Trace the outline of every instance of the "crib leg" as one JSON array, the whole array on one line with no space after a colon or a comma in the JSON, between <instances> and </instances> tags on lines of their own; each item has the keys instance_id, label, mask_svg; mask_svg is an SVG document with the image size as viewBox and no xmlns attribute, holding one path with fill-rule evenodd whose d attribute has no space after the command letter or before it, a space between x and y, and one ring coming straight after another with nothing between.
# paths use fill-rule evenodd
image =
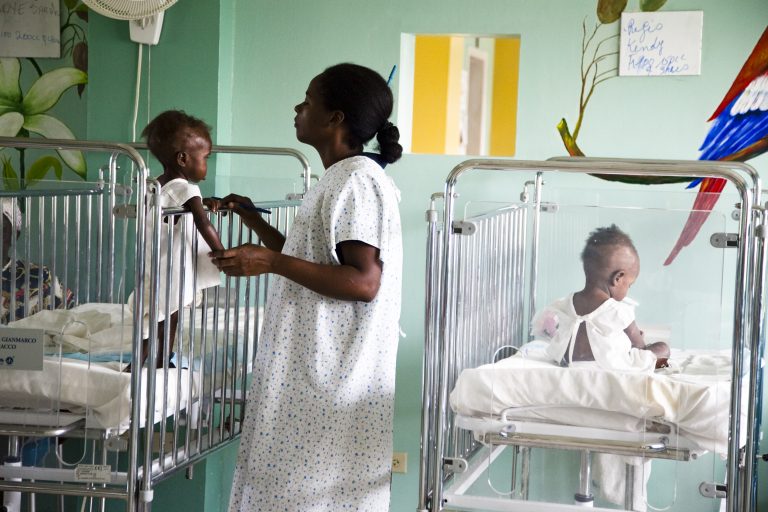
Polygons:
<instances>
[{"instance_id":1,"label":"crib leg","mask_svg":"<svg viewBox=\"0 0 768 512\"><path fill-rule=\"evenodd\" d=\"M529 485L530 467L530 463L531 449L528 447L521 447L521 456L522 460L521 467L521 498L524 500L528 500L529 496Z\"/></svg>"},{"instance_id":2,"label":"crib leg","mask_svg":"<svg viewBox=\"0 0 768 512\"><path fill-rule=\"evenodd\" d=\"M13 466L21 466L20 439L18 436L9 436L8 441L8 454L3 463L4 465ZM6 512L20 512L21 504L21 493L13 491L3 491L3 504L2 509ZM12 479L15 481L20 481L20 479Z\"/></svg>"},{"instance_id":3,"label":"crib leg","mask_svg":"<svg viewBox=\"0 0 768 512\"><path fill-rule=\"evenodd\" d=\"M511 479L510 492L515 493L517 486L517 468L518 456L520 448L516 445L511 447L512 454L511 467Z\"/></svg>"},{"instance_id":4,"label":"crib leg","mask_svg":"<svg viewBox=\"0 0 768 512\"><path fill-rule=\"evenodd\" d=\"M625 464L625 509L629 511L634 510L634 481L635 479L634 474L635 470L635 466L630 464Z\"/></svg>"},{"instance_id":5,"label":"crib leg","mask_svg":"<svg viewBox=\"0 0 768 512\"><path fill-rule=\"evenodd\" d=\"M591 491L591 452L585 449L581 454L581 458L579 478L579 490L574 496L574 503L579 506L592 508L594 505L594 497Z\"/></svg>"}]
</instances>

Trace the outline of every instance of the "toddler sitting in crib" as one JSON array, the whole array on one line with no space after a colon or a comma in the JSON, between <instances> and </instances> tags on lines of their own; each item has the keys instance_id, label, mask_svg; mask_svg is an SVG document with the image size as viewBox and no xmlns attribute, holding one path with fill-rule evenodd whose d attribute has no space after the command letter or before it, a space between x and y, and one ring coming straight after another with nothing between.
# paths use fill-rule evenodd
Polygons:
<instances>
[{"instance_id":1,"label":"toddler sitting in crib","mask_svg":"<svg viewBox=\"0 0 768 512\"><path fill-rule=\"evenodd\" d=\"M71 308L76 304L72 290L63 287L58 278L52 274L47 266L38 265L22 259L11 260L13 253L12 247L14 240L19 237L22 229L22 214L16 202L9 197L0 199L0 206L2 210L2 256L3 266L0 278L2 285L0 292L0 324L6 324L10 321L24 318L45 309ZM17 246L17 252L22 253L21 249Z\"/></svg>"},{"instance_id":2,"label":"toddler sitting in crib","mask_svg":"<svg viewBox=\"0 0 768 512\"><path fill-rule=\"evenodd\" d=\"M669 356L669 346L662 341L646 345L642 332L635 323L634 310L636 303L627 298L627 293L639 274L639 257L630 237L614 225L594 230L589 236L581 256L585 275L585 285L583 289L555 302L536 315L533 322L533 335L548 340L547 354L551 359L565 366L584 364L596 364L602 368L637 371L651 371L655 368L664 367Z\"/></svg>"},{"instance_id":3,"label":"toddler sitting in crib","mask_svg":"<svg viewBox=\"0 0 768 512\"><path fill-rule=\"evenodd\" d=\"M162 367L164 360L164 334L166 326L165 311L171 312L168 324L169 352L173 351L178 320L178 310L195 303L197 291L218 285L220 281L219 272L207 255L212 250L224 250L223 245L204 208L200 190L196 183L205 179L207 172L207 160L211 153L212 144L209 128L203 121L178 110L169 110L160 114L147 125L141 134L147 141L148 148L163 167L163 172L157 179L161 186L159 197L159 208L183 207L192 213L182 217L173 228L173 253L169 255L167 249L169 243L167 226L161 226L158 327L157 368ZM149 339L149 312L151 280L150 254L147 250L145 269L144 311L142 361L147 359ZM171 275L167 275L168 257L173 258ZM180 296L182 265L186 274L183 279L184 289ZM198 237L196 254L192 255L195 237ZM166 293L168 289L171 303L166 306ZM148 230L147 236L148 248L152 238ZM133 294L128 302L133 305ZM191 273L196 270L196 279Z\"/></svg>"}]
</instances>

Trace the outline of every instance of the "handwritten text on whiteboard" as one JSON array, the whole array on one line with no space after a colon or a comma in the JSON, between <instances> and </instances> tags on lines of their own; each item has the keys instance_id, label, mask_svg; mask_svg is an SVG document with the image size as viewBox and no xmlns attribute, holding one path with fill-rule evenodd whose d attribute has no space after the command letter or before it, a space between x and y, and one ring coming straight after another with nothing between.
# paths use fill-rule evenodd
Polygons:
<instances>
[{"instance_id":1,"label":"handwritten text on whiteboard","mask_svg":"<svg viewBox=\"0 0 768 512\"><path fill-rule=\"evenodd\" d=\"M0 0L0 57L47 57L56 58L60 57L60 11L59 0Z\"/></svg>"},{"instance_id":2,"label":"handwritten text on whiteboard","mask_svg":"<svg viewBox=\"0 0 768 512\"><path fill-rule=\"evenodd\" d=\"M623 13L621 20L619 75L630 76L699 75L701 70L701 48L703 15L703 11L682 11L680 12L649 12Z\"/></svg>"}]
</instances>

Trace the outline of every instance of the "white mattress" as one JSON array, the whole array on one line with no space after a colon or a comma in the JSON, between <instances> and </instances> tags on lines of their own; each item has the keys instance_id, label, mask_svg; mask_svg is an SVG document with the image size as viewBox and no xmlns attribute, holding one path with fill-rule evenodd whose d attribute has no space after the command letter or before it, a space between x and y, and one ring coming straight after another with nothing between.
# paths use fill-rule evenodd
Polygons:
<instances>
[{"instance_id":1,"label":"white mattress","mask_svg":"<svg viewBox=\"0 0 768 512\"><path fill-rule=\"evenodd\" d=\"M43 371L0 371L0 408L23 408L36 414L29 414L29 424L33 424L39 411L69 411L86 416L87 428L113 429L121 432L128 428L131 409L130 373L122 373L122 356L130 357L132 347L132 312L121 304L92 303L81 305L71 310L43 311L24 319L10 323L8 327L47 329L48 333ZM202 383L201 372L211 379L211 363L201 362L201 334L206 333L206 356L210 362L214 351L216 356L215 382L228 381L232 374L232 358L236 350L238 355L238 371L234 374L241 375L243 349L247 342L252 357L252 334L246 341L245 324L248 313L251 332L255 323L254 308L230 309L228 321L224 308L219 307L218 315L214 319L214 307L207 309L207 328L201 328L202 310L195 311L195 356L192 364L186 356L189 345L189 330L183 329L185 343L182 367L191 367L193 371L170 369L168 375L168 384L163 381L163 371L157 371L157 382L155 394L155 421L159 420L162 410L163 390L168 389L166 416L174 412L178 400L180 409L186 408L189 397L189 378L193 379L193 395L197 395ZM222 332L226 329L233 333L237 317L237 343L231 338L226 351L222 339ZM114 358L114 362L87 362L88 353L94 360ZM76 353L79 359L58 356L69 352ZM143 388L146 389L147 369L142 370ZM142 404L141 426L145 424L145 405ZM220 345L213 345L214 333L218 333ZM181 378L181 394L177 397L177 383ZM186 310L185 315L188 322L190 311ZM227 368L223 371L226 354ZM18 419L17 411L12 415Z\"/></svg>"},{"instance_id":2,"label":"white mattress","mask_svg":"<svg viewBox=\"0 0 768 512\"><path fill-rule=\"evenodd\" d=\"M467 418L501 419L504 414L511 419L532 419L585 427L595 427L627 431L643 431L649 423L671 424L681 435L693 441L698 448L722 454L727 453L731 378L730 354L725 352L702 352L673 350L669 368L650 374L610 371L594 367L575 367L565 368L549 363L542 356L541 343L533 342L520 354L496 363L462 371L449 398L454 412L466 418L458 423L473 428Z\"/></svg>"},{"instance_id":3,"label":"white mattress","mask_svg":"<svg viewBox=\"0 0 768 512\"><path fill-rule=\"evenodd\" d=\"M26 318L9 323L7 327L38 329L46 329L49 334L46 341L46 350L48 354L78 352L101 356L108 355L130 354L132 349L132 313L127 306L121 304L99 303L87 303L68 310L44 310ZM234 332L236 322L238 344L242 344L246 336L245 327L247 321L252 334L256 320L254 308L230 308L227 315L224 307L209 307L206 311L206 330L202 328L203 311L198 308L195 312L194 340L197 352L204 332L206 336L206 352L213 350L214 333L219 333L219 340L224 329ZM186 344L190 343L189 329L179 326ZM188 308L184 313L184 323L189 323L191 312Z\"/></svg>"},{"instance_id":4,"label":"white mattress","mask_svg":"<svg viewBox=\"0 0 768 512\"><path fill-rule=\"evenodd\" d=\"M53 417L59 410L85 415L87 428L106 429L122 432L128 428L131 412L131 374L122 372L120 363L89 364L82 361L45 357L43 371L0 371L0 405L3 409L16 408L30 411L29 424L37 424L36 416L44 410ZM163 414L163 390L167 389L166 416L174 413L177 403L180 410L188 406L191 371L172 369L168 372L167 387L162 370L156 370L154 421L159 421ZM142 389L146 391L147 369L141 371ZM145 411L146 403L144 398L142 405L141 427L145 424L146 416ZM16 410L15 416L25 423L23 412ZM192 389L195 396L198 383L193 376ZM177 395L177 383L181 378L181 393Z\"/></svg>"}]
</instances>

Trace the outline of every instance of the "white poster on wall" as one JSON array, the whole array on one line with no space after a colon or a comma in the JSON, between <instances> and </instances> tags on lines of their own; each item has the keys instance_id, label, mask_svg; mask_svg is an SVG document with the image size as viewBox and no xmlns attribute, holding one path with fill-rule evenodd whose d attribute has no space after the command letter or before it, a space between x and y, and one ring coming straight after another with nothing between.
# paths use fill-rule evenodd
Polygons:
<instances>
[{"instance_id":1,"label":"white poster on wall","mask_svg":"<svg viewBox=\"0 0 768 512\"><path fill-rule=\"evenodd\" d=\"M0 57L15 57L60 58L60 4L58 0L1 0L0 5Z\"/></svg>"},{"instance_id":2,"label":"white poster on wall","mask_svg":"<svg viewBox=\"0 0 768 512\"><path fill-rule=\"evenodd\" d=\"M623 76L657 76L698 75L701 71L701 51L703 16L703 11L682 11L678 12L647 12L623 13L621 19L619 74Z\"/></svg>"}]
</instances>

